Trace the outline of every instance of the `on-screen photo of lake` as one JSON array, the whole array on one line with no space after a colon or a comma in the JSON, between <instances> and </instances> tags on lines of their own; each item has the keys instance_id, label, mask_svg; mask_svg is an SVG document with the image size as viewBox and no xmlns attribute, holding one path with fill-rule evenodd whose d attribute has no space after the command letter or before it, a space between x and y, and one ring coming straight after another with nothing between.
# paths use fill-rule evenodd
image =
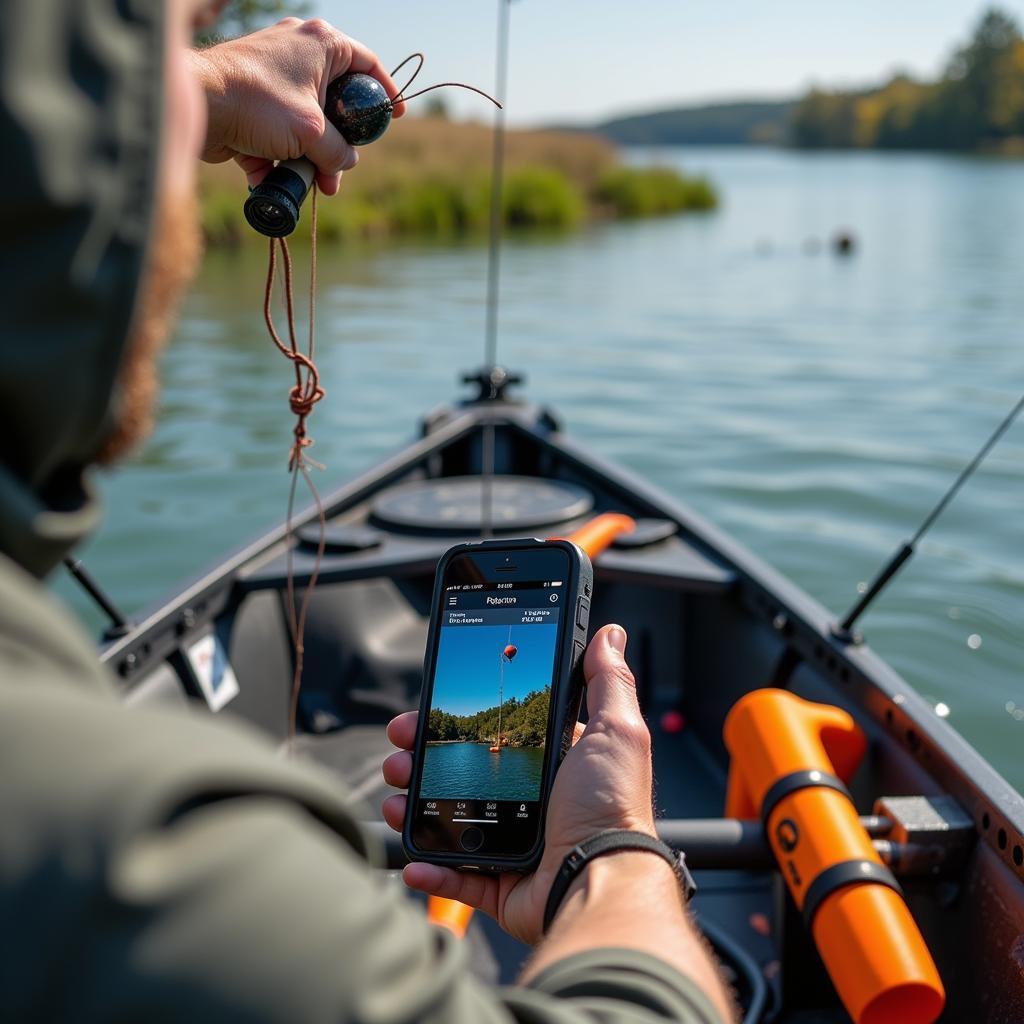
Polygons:
<instances>
[{"instance_id":1,"label":"on-screen photo of lake","mask_svg":"<svg viewBox=\"0 0 1024 1024\"><path fill-rule=\"evenodd\" d=\"M558 626L554 623L522 625L442 626L427 723L425 752L419 794L422 799L533 801L539 799L551 695L551 680Z\"/></svg>"},{"instance_id":2,"label":"on-screen photo of lake","mask_svg":"<svg viewBox=\"0 0 1024 1024\"><path fill-rule=\"evenodd\" d=\"M475 742L442 742L426 744L420 791L423 799L457 799L531 801L539 799L544 755L544 747L503 747L500 752L491 752L487 743Z\"/></svg>"}]
</instances>

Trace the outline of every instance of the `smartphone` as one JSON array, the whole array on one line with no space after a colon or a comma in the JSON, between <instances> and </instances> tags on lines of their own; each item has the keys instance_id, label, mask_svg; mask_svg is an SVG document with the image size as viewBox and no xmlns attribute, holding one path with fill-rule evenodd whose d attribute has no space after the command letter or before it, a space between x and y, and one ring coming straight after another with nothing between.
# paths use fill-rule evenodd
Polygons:
<instances>
[{"instance_id":1,"label":"smartphone","mask_svg":"<svg viewBox=\"0 0 1024 1024\"><path fill-rule=\"evenodd\" d=\"M570 541L528 539L460 544L447 551L438 564L425 658L423 687L402 843L410 859L485 871L530 871L542 855L547 800L559 764L570 747L583 693L582 662L586 641L594 574L588 556Z\"/></svg>"}]
</instances>

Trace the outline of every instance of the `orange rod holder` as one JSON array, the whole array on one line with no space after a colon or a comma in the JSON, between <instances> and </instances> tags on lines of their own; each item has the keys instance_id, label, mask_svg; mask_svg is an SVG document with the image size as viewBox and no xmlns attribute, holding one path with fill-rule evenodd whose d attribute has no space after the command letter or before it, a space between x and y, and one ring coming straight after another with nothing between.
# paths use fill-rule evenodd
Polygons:
<instances>
[{"instance_id":1,"label":"orange rod holder","mask_svg":"<svg viewBox=\"0 0 1024 1024\"><path fill-rule=\"evenodd\" d=\"M731 757L726 804L726 816L763 819L769 843L788 887L807 924L843 1004L856 1024L932 1024L942 1011L946 996L937 969L893 876L881 862L845 788L866 750L866 739L849 714L836 707L809 702L781 689L761 689L745 695L731 710L724 724L724 740Z\"/></svg>"},{"instance_id":2,"label":"orange rod holder","mask_svg":"<svg viewBox=\"0 0 1024 1024\"><path fill-rule=\"evenodd\" d=\"M616 513L605 513L595 517L567 538L582 548L592 560L604 550L621 534L631 532L635 527L635 521L628 516ZM430 922L447 928L460 938L464 936L473 915L473 909L457 901L430 895L428 902L428 918Z\"/></svg>"},{"instance_id":3,"label":"orange rod holder","mask_svg":"<svg viewBox=\"0 0 1024 1024\"><path fill-rule=\"evenodd\" d=\"M584 550L592 561L612 543L621 534L632 532L636 525L631 517L617 513L603 513L593 518L566 538Z\"/></svg>"}]
</instances>

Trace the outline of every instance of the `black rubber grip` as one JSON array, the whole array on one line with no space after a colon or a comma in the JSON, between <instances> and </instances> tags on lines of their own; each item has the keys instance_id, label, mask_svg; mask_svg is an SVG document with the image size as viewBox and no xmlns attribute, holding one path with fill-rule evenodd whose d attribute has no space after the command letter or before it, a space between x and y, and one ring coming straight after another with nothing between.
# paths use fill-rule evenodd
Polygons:
<instances>
[{"instance_id":1,"label":"black rubber grip","mask_svg":"<svg viewBox=\"0 0 1024 1024\"><path fill-rule=\"evenodd\" d=\"M902 897L903 892L891 871L882 864L864 859L856 859L837 863L819 873L810 884L805 895L802 910L805 925L810 928L816 913L825 899L838 889L861 884L878 884L888 887Z\"/></svg>"},{"instance_id":2,"label":"black rubber grip","mask_svg":"<svg viewBox=\"0 0 1024 1024\"><path fill-rule=\"evenodd\" d=\"M778 779L767 791L761 805L761 819L766 827L772 812L783 799L792 793L805 788L818 787L828 788L839 792L852 802L852 798L847 788L839 778L832 774L815 769L795 771Z\"/></svg>"}]
</instances>

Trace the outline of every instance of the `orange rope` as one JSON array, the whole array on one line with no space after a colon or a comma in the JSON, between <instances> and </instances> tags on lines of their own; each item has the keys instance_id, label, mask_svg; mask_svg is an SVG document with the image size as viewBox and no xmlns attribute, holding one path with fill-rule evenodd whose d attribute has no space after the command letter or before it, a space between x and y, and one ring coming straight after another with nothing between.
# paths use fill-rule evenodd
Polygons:
<instances>
[{"instance_id":1,"label":"orange rope","mask_svg":"<svg viewBox=\"0 0 1024 1024\"><path fill-rule=\"evenodd\" d=\"M288 713L287 734L290 745L295 736L298 705L304 662L304 635L310 601L320 572L325 546L326 518L321 499L309 472L309 466L324 467L309 458L305 451L315 443L307 434L307 420L316 405L325 395L314 360L315 344L315 306L317 251L317 187L312 185L311 222L311 255L309 297L309 325L306 352L301 351L298 344L294 313L292 260L285 238L270 239L267 279L264 298L264 319L270 336L277 349L293 364L296 382L289 391L289 406L296 419L288 461L291 480L286 518L287 575L286 592L286 607L294 654L294 669ZM300 603L296 603L294 572L294 549L293 518L298 479L301 474L317 508L320 532L316 559ZM284 290L289 344L283 342L275 327L272 309L278 250L281 256L284 273Z\"/></svg>"}]
</instances>

